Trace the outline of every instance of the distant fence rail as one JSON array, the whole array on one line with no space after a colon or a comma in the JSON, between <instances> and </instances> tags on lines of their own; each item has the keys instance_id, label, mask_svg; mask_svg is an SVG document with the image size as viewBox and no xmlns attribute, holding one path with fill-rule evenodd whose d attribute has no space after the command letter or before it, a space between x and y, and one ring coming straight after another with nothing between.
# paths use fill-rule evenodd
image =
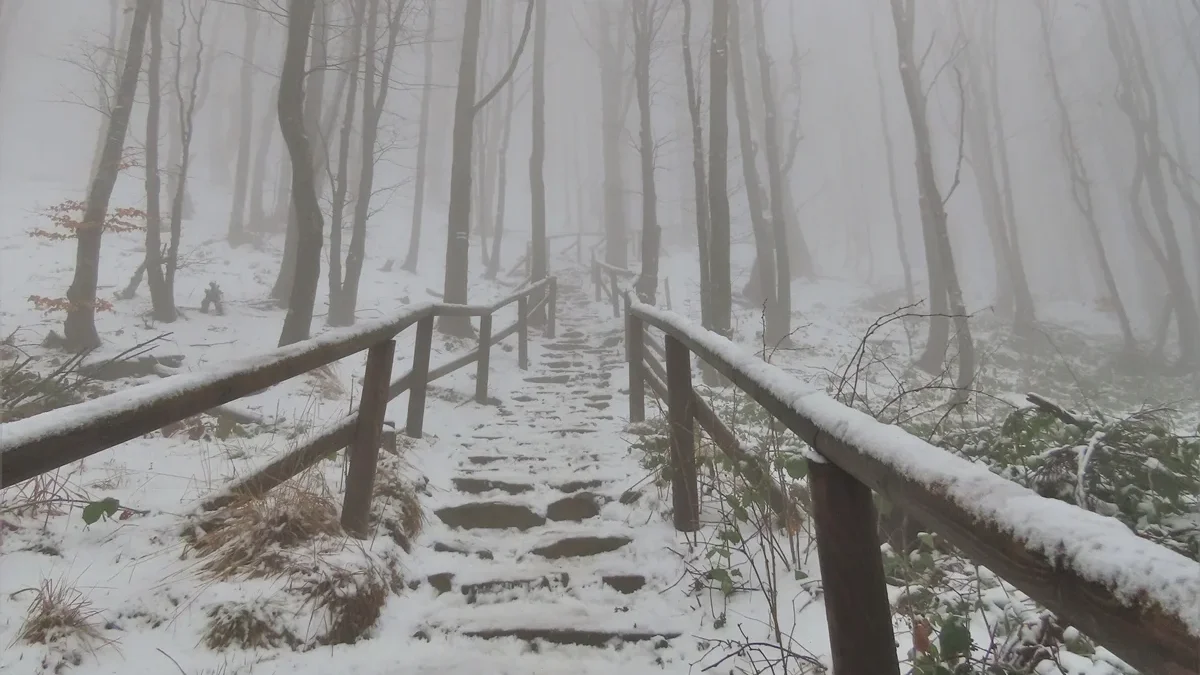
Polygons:
<instances>
[{"instance_id":1,"label":"distant fence rail","mask_svg":"<svg viewBox=\"0 0 1200 675\"><path fill-rule=\"evenodd\" d=\"M477 361L476 400L486 401L491 346L517 333L519 367L528 368L529 317L545 305L545 336L554 338L558 282L549 276L489 305L418 304L386 319L364 322L353 328L333 331L262 355L238 360L209 372L182 374L0 426L0 488L5 488L85 458L161 428L279 384L287 380L365 350L369 351L358 409L271 463L206 500L203 507L211 510L240 499L258 497L338 450L349 447L349 467L342 516L343 527L354 536L365 537L377 460L387 403L406 391L410 392L405 431L410 437L422 437L427 384ZM479 344L473 351L431 369L430 362L434 321L439 316L480 317ZM391 378L396 336L415 323L417 327L412 369L393 382ZM512 325L493 333L492 318L498 310L516 303L518 317Z\"/></svg>"},{"instance_id":2,"label":"distant fence rail","mask_svg":"<svg viewBox=\"0 0 1200 675\"><path fill-rule=\"evenodd\" d=\"M1200 674L1200 563L1135 535L1119 521L1037 494L986 469L840 403L710 331L675 314L638 302L628 290L624 292L631 421L644 420L646 386L667 400L675 528L686 532L700 527L693 423L699 421L722 450L752 467L757 456L744 457L735 438L692 387L692 354L724 376L815 450L825 460L810 462L808 487L824 589L834 673L870 675L900 672L872 491L882 495L978 563L985 566L1144 673L1179 675ZM650 326L665 334L661 349L645 337ZM592 267L598 295L603 281ZM772 491L772 506L776 506L782 495Z\"/></svg>"}]
</instances>

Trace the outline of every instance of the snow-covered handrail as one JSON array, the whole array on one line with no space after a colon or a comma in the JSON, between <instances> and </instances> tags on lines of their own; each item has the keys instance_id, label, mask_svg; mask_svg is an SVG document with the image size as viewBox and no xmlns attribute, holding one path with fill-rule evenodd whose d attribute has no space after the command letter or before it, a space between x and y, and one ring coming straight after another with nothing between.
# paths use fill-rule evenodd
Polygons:
<instances>
[{"instance_id":1,"label":"snow-covered handrail","mask_svg":"<svg viewBox=\"0 0 1200 675\"><path fill-rule=\"evenodd\" d=\"M631 335L643 335L642 324L656 326L667 335L667 370L690 388L690 352L697 355L748 394L828 461L810 464L810 483L836 672L896 672L895 651L871 490L879 493L976 561L1008 581L1143 672L1179 674L1200 672L1200 563L1137 536L1119 521L1038 494L903 431L839 403L817 389L679 315L634 301L630 303ZM672 425L691 433L690 410L672 414Z\"/></svg>"},{"instance_id":2,"label":"snow-covered handrail","mask_svg":"<svg viewBox=\"0 0 1200 675\"><path fill-rule=\"evenodd\" d=\"M4 488L66 465L174 423L270 387L307 372L359 352L381 346L412 325L419 323L414 371L406 376L410 384L420 384L422 407L424 386L435 372L427 371L433 318L441 315L478 316L490 327L493 312L517 301L527 313L530 299L548 303L546 334L553 337L556 305L556 282L549 276L489 305L458 305L423 303L408 307L390 318L362 322L351 328L331 330L313 338L255 356L235 360L211 371L181 374L17 421L0 424L0 488ZM520 315L516 323L479 346L471 360L487 361L483 355L491 343L517 332L521 333L520 352L523 368L527 360L528 316ZM417 412L410 406L410 431L420 435L420 414L415 428L411 419ZM384 381L381 392L388 393L390 383ZM535 292L549 289L538 298Z\"/></svg>"}]
</instances>

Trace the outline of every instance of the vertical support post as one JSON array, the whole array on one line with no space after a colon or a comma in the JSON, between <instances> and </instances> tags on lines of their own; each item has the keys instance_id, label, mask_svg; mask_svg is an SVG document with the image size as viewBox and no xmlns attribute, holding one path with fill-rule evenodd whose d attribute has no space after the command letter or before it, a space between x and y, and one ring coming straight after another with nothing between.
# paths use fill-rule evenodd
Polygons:
<instances>
[{"instance_id":1,"label":"vertical support post","mask_svg":"<svg viewBox=\"0 0 1200 675\"><path fill-rule=\"evenodd\" d=\"M528 323L528 305L529 295L523 295L517 299L518 353L519 368L522 370L528 370L528 340L529 336Z\"/></svg>"},{"instance_id":2,"label":"vertical support post","mask_svg":"<svg viewBox=\"0 0 1200 675\"><path fill-rule=\"evenodd\" d=\"M526 279L530 279L532 272L532 241L527 244L527 254L525 260L525 275Z\"/></svg>"},{"instance_id":3,"label":"vertical support post","mask_svg":"<svg viewBox=\"0 0 1200 675\"><path fill-rule=\"evenodd\" d=\"M602 283L600 269L598 260L593 257L592 268L592 277L595 290L595 301L599 303L602 299L601 288Z\"/></svg>"},{"instance_id":4,"label":"vertical support post","mask_svg":"<svg viewBox=\"0 0 1200 675\"><path fill-rule=\"evenodd\" d=\"M341 520L342 526L350 535L363 540L368 536L370 509L383 424L387 406L392 364L394 358L395 340L387 340L369 348L358 415L354 436L349 449L349 464Z\"/></svg>"},{"instance_id":5,"label":"vertical support post","mask_svg":"<svg viewBox=\"0 0 1200 675\"><path fill-rule=\"evenodd\" d=\"M615 272L609 270L609 274L611 291L611 303L614 318L620 318L620 310L618 286L617 276Z\"/></svg>"},{"instance_id":6,"label":"vertical support post","mask_svg":"<svg viewBox=\"0 0 1200 675\"><path fill-rule=\"evenodd\" d=\"M547 322L544 331L544 337L549 338L556 338L557 292L557 281L556 277L550 277L547 302Z\"/></svg>"},{"instance_id":7,"label":"vertical support post","mask_svg":"<svg viewBox=\"0 0 1200 675\"><path fill-rule=\"evenodd\" d=\"M643 321L631 311L627 297L626 304L626 324L627 328L626 343L626 353L628 362L629 378L629 421L632 423L645 421L645 409L644 396L645 392L644 333Z\"/></svg>"},{"instance_id":8,"label":"vertical support post","mask_svg":"<svg viewBox=\"0 0 1200 675\"><path fill-rule=\"evenodd\" d=\"M694 431L694 409L690 352L682 342L668 334L665 340L668 398L668 418L670 429L670 446L671 454L673 520L676 531L689 532L699 530L699 504Z\"/></svg>"},{"instance_id":9,"label":"vertical support post","mask_svg":"<svg viewBox=\"0 0 1200 675\"><path fill-rule=\"evenodd\" d=\"M487 404L488 381L490 362L490 349L492 326L492 315L488 313L480 317L479 342L479 358L477 362L477 371L475 401L482 404Z\"/></svg>"},{"instance_id":10,"label":"vertical support post","mask_svg":"<svg viewBox=\"0 0 1200 675\"><path fill-rule=\"evenodd\" d=\"M412 371L413 381L409 391L408 410L405 432L410 438L421 438L423 434L423 422L425 407L434 322L433 314L418 321L414 351Z\"/></svg>"},{"instance_id":11,"label":"vertical support post","mask_svg":"<svg viewBox=\"0 0 1200 675\"><path fill-rule=\"evenodd\" d=\"M666 307L668 310L672 310L671 288L670 286L669 277L664 277L664 283L665 297Z\"/></svg>"},{"instance_id":12,"label":"vertical support post","mask_svg":"<svg viewBox=\"0 0 1200 675\"><path fill-rule=\"evenodd\" d=\"M824 591L834 673L899 673L895 640L877 529L877 515L870 489L835 464L809 462L809 482Z\"/></svg>"}]
</instances>

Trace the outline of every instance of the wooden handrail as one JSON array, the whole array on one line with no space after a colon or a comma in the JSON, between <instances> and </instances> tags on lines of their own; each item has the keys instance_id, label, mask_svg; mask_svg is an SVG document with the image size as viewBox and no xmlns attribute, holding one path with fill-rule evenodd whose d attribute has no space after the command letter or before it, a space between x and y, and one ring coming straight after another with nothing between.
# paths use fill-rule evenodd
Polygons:
<instances>
[{"instance_id":1,"label":"wooden handrail","mask_svg":"<svg viewBox=\"0 0 1200 675\"><path fill-rule=\"evenodd\" d=\"M424 319L447 315L486 316L543 288L555 288L554 278L549 276L491 304L475 306L421 303L387 319L365 322L349 329L340 329L258 356L239 359L211 372L182 374L32 417L0 425L0 488L5 488L95 454L158 429L276 385L297 376L393 339L406 328ZM315 444L341 443L331 451L346 447L343 419L332 432L311 441ZM478 359L478 349L473 358L452 361L448 370L431 370L420 385ZM412 386L416 378L410 373L399 380L405 387L388 386L388 400ZM518 331L520 322L495 335L488 346ZM554 300L554 292L541 296Z\"/></svg>"},{"instance_id":2,"label":"wooden handrail","mask_svg":"<svg viewBox=\"0 0 1200 675\"><path fill-rule=\"evenodd\" d=\"M720 372L818 452L825 462L810 462L809 484L825 593L834 669L838 673L896 673L898 666L871 491L879 492L949 542L1143 672L1180 675L1200 673L1200 563L1136 536L1120 522L1032 492L977 465L836 402L783 371L738 348L728 340L674 314L631 300L628 311L637 321L655 327ZM680 414L674 413L671 433L675 433ZM643 336L640 330L627 330L627 335Z\"/></svg>"}]
</instances>

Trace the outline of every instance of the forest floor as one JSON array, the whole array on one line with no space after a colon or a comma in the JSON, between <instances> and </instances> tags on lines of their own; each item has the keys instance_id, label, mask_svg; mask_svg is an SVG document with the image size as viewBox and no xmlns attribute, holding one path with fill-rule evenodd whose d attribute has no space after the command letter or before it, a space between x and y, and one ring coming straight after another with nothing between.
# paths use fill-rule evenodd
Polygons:
<instances>
[{"instance_id":1,"label":"forest floor","mask_svg":"<svg viewBox=\"0 0 1200 675\"><path fill-rule=\"evenodd\" d=\"M690 541L672 529L651 435L628 434L619 321L587 297L590 291L570 256L555 260L564 288L559 340L533 340L530 372L519 371L510 344L493 357L492 405L471 402L473 375L465 368L431 389L425 439L405 443L383 462L394 490L375 515L400 530L355 547L326 527L343 485L343 462L327 461L261 509L233 517L229 538L195 530L189 517L196 500L293 446L298 439L346 413L356 399L365 356L360 355L243 400L237 406L264 421L229 430L214 420L134 441L0 495L0 668L5 672L126 672L243 673L317 672L333 666L346 673L435 672L690 672L698 669L809 672L828 665L828 646L815 552L805 531L762 535L767 516L749 507L749 520L730 520L727 488L714 471L703 531ZM794 284L795 330L787 347L767 350L771 361L807 381L857 393L854 401L937 442L956 430L997 424L1033 391L1073 408L1122 414L1148 406L1177 408L1179 428L1195 429L1197 376L1124 371L1107 359L1114 337L1110 318L1088 306L1043 304L1057 322L1020 341L1002 323L982 312L974 321L982 365L972 406L945 414L945 379L906 368L922 339L920 319L899 320L871 329L904 300L854 282L824 279ZM150 340L154 356L178 356L184 372L274 348L284 312L268 300L282 241L231 250L223 241L223 228L188 224L177 293L183 319L168 326L149 321L146 291L97 315L107 345L89 359L98 362ZM30 238L26 231L45 222L35 211L56 196L33 191L3 209L17 215L0 230L1 338L13 335L0 370L29 354L43 371L63 357L37 345L62 320L25 302L30 295L59 296L71 280L73 243ZM435 300L440 274L425 256L422 275L379 271L402 245L368 247L359 317L380 317L411 302ZM304 512L310 529L289 541L270 541L272 566L231 571L226 553L250 547L285 514ZM101 297L112 297L130 278L143 254L140 233L106 236ZM695 261L682 253L663 260L678 313L699 316ZM1006 610L1019 625L1036 620L1037 608L991 579L979 597ZM1061 672L1097 675L1120 672L1105 652L1060 655ZM736 310L735 337L749 349L761 350L759 309L745 304ZM454 527L455 517L475 518L472 503L509 518L520 531ZM761 432L761 420L749 414L738 420L738 431L767 453L785 442ZM553 628L580 629L568 642L601 642L620 635L608 648L527 642ZM968 613L970 631L980 648L998 640L986 612ZM225 292L225 315L201 314L196 307L212 280ZM480 279L475 259L471 301L486 302L513 287ZM83 507L109 497L118 501L115 517L85 525ZM77 630L27 622L47 607L58 607ZM912 613L896 616L901 659L908 659L912 643ZM434 344L434 363L471 345L438 338ZM712 391L713 403L727 413L741 409L731 391ZM592 554L556 557L555 546L599 546ZM400 364L411 357L410 330L397 341ZM401 419L407 398L392 401L389 419ZM370 638L349 647L338 642L363 630ZM202 211L195 222L224 223L223 216ZM747 534L732 546L725 536L731 525ZM97 391L131 385L123 380L97 384ZM487 635L512 628L528 631L515 637ZM922 570L892 573L920 582ZM516 241L508 253L514 262L524 245Z\"/></svg>"}]
</instances>

